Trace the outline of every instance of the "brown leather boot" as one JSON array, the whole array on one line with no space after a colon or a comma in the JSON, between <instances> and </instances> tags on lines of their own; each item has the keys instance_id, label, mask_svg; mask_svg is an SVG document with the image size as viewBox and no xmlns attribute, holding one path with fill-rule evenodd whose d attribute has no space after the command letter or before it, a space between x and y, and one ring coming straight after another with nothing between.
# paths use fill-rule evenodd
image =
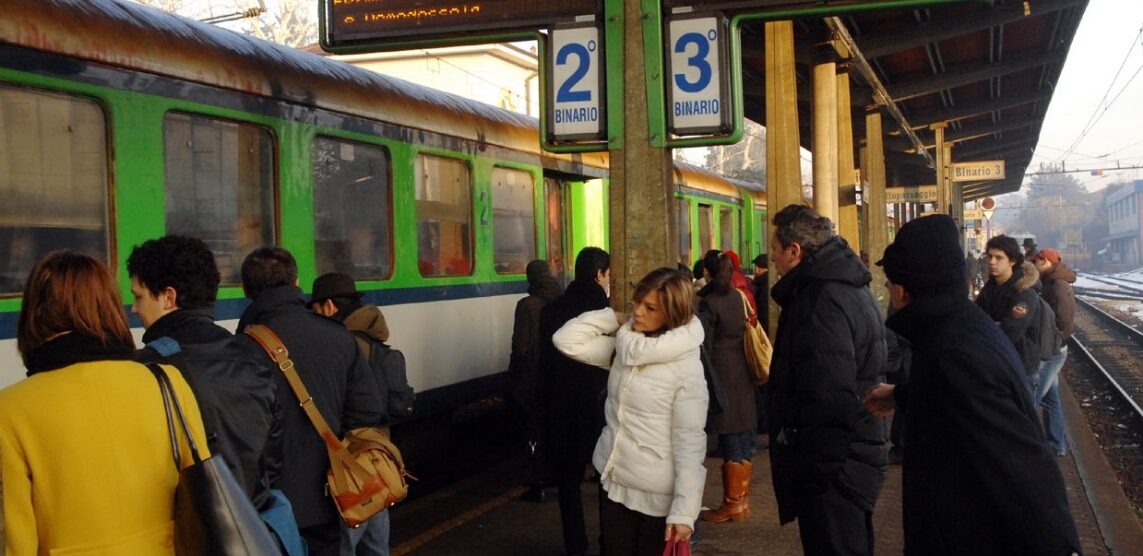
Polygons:
<instances>
[{"instance_id":1,"label":"brown leather boot","mask_svg":"<svg viewBox=\"0 0 1143 556\"><path fill-rule=\"evenodd\" d=\"M722 503L718 509L705 512L702 517L703 520L718 523L728 521L741 521L749 517L750 510L748 494L752 468L752 463L748 461L744 463L725 462L722 467L722 473L724 492Z\"/></svg>"}]
</instances>

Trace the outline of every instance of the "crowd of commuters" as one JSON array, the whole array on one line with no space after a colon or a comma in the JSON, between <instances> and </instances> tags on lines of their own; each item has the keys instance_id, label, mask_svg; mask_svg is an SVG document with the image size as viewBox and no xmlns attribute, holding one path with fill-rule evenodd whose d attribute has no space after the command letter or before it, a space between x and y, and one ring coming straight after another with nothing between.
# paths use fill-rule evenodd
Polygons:
<instances>
[{"instance_id":1,"label":"crowd of commuters","mask_svg":"<svg viewBox=\"0 0 1143 556\"><path fill-rule=\"evenodd\" d=\"M509 401L529 453L527 501L543 502L545 487L557 487L565 553L589 553L582 489L585 482L599 482L600 547L607 556L659 555L668 541L693 542L696 522L740 522L750 517L750 487L760 433L770 450L771 478L782 525L797 520L804 554L874 554L872 510L886 477L889 434L883 417L893 413L894 460L903 462L903 520L906 554L1076 554L1080 550L1055 455L1067 453L1057 386L1067 348L1047 355L1040 348L1040 294L1065 340L1072 331L1075 274L1055 251L1000 235L988 241L985 256L988 280L972 303L974 253L963 253L954 221L945 216L922 217L903 226L879 262L888 278L889 318L885 320L870 291L871 271L825 218L806 206L790 205L773 215L768 254L753 258L754 280L745 278L736 252L711 250L690 271L661 267L635 284L630 315L611 308L609 254L600 248L587 247L576 256L574 278L564 290L543 259L527 264L528 295L517 303L511 347ZM162 423L165 417L155 378L143 363L159 363L172 380L198 444L223 457L287 554L389 554L389 513L383 511L358 529L345 528L324 490L329 463L324 445L283 376L254 341L216 325L211 315L220 280L212 252L197 238L168 236L137 245L126 261L136 313L144 326L143 347L136 349L112 272L102 263L84 255L56 251L40 259L26 281L16 340L29 378L0 391L0 548L16 554L82 550L121 554L169 554L176 470ZM292 254L278 247L261 247L246 256L241 269L242 287L250 302L237 325L265 324L281 337L316 407L337 435L357 426L387 427L389 415L402 415L375 362L390 333L382 311L363 300L348 274L320 275L306 301ZM756 388L744 352L746 314L757 310L764 325L768 296L780 307L768 384ZM718 506L702 513L708 433L717 439L723 489ZM711 412L702 351L728 396ZM63 472L60 461L84 461Z\"/></svg>"}]
</instances>

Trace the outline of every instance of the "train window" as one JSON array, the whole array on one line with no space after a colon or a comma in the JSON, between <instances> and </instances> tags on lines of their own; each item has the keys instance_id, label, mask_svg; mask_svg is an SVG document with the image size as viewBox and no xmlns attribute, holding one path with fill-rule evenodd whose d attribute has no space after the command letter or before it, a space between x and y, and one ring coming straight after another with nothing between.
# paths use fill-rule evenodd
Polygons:
<instances>
[{"instance_id":1,"label":"train window","mask_svg":"<svg viewBox=\"0 0 1143 556\"><path fill-rule=\"evenodd\" d=\"M569 248L568 242L566 200L569 183L551 177L545 177L546 227L546 254L553 276L562 282L567 275L574 270L574 264L569 264L568 254Z\"/></svg>"},{"instance_id":2,"label":"train window","mask_svg":"<svg viewBox=\"0 0 1143 556\"><path fill-rule=\"evenodd\" d=\"M422 276L471 275L473 266L472 211L472 187L469 167L464 161L429 155L419 154L416 161L416 193L418 248L418 267Z\"/></svg>"},{"instance_id":3,"label":"train window","mask_svg":"<svg viewBox=\"0 0 1143 556\"><path fill-rule=\"evenodd\" d=\"M722 250L733 250L739 253L743 253L741 249L734 241L734 234L735 222L733 208L726 206L719 206L719 229L720 245Z\"/></svg>"},{"instance_id":4,"label":"train window","mask_svg":"<svg viewBox=\"0 0 1143 556\"><path fill-rule=\"evenodd\" d=\"M274 142L271 132L262 126L182 113L168 113L164 121L164 149L167 233L200 237L214 252L224 286L240 284L240 263L248 253L259 246L274 244Z\"/></svg>"},{"instance_id":5,"label":"train window","mask_svg":"<svg viewBox=\"0 0 1143 556\"><path fill-rule=\"evenodd\" d=\"M535 186L532 174L519 170L497 167L492 170L491 182L493 241L493 257L495 269L498 274L524 274L527 263L536 257L535 193Z\"/></svg>"},{"instance_id":6,"label":"train window","mask_svg":"<svg viewBox=\"0 0 1143 556\"><path fill-rule=\"evenodd\" d=\"M315 140L312 153L315 266L317 276L329 272L341 272L360 280L376 280L391 276L392 258L391 225L392 203L389 172L389 155L383 147L319 136Z\"/></svg>"},{"instance_id":7,"label":"train window","mask_svg":"<svg viewBox=\"0 0 1143 556\"><path fill-rule=\"evenodd\" d=\"M720 248L714 244L714 231L713 206L699 203L698 208L698 225L699 243L700 247L703 251Z\"/></svg>"},{"instance_id":8,"label":"train window","mask_svg":"<svg viewBox=\"0 0 1143 556\"><path fill-rule=\"evenodd\" d=\"M676 198L676 215L678 231L679 251L680 258L688 267L692 267L695 260L692 249L692 239L693 235L690 218L690 201L685 198Z\"/></svg>"},{"instance_id":9,"label":"train window","mask_svg":"<svg viewBox=\"0 0 1143 556\"><path fill-rule=\"evenodd\" d=\"M99 105L93 101L61 95L0 86L0 195L4 200L0 205L0 295L20 294L27 275L39 257L52 250L66 248L93 256L106 262L110 261L108 155L105 115Z\"/></svg>"}]
</instances>

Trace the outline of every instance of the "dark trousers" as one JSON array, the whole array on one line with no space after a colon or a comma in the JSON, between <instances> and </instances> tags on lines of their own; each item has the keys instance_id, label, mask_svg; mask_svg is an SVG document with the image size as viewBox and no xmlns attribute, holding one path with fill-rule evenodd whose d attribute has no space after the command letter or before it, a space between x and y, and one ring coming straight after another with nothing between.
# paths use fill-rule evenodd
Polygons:
<instances>
[{"instance_id":1,"label":"dark trousers","mask_svg":"<svg viewBox=\"0 0 1143 556\"><path fill-rule=\"evenodd\" d=\"M338 521L330 522L308 527L299 528L301 536L306 542L309 556L340 556L342 524Z\"/></svg>"},{"instance_id":2,"label":"dark trousers","mask_svg":"<svg viewBox=\"0 0 1143 556\"><path fill-rule=\"evenodd\" d=\"M799 529L804 555L809 556L872 556L874 551L874 538L871 511L866 510L845 496L831 484L822 494L805 502L798 516Z\"/></svg>"},{"instance_id":3,"label":"dark trousers","mask_svg":"<svg viewBox=\"0 0 1143 556\"><path fill-rule=\"evenodd\" d=\"M565 549L568 554L585 554L588 548L581 487L586 466L586 462L559 462L553 464L553 473L558 490L561 521Z\"/></svg>"},{"instance_id":4,"label":"dark trousers","mask_svg":"<svg viewBox=\"0 0 1143 556\"><path fill-rule=\"evenodd\" d=\"M637 512L607 498L607 493L600 488L601 501L602 540L603 552L608 556L661 556L665 546L666 517L654 517Z\"/></svg>"}]
</instances>

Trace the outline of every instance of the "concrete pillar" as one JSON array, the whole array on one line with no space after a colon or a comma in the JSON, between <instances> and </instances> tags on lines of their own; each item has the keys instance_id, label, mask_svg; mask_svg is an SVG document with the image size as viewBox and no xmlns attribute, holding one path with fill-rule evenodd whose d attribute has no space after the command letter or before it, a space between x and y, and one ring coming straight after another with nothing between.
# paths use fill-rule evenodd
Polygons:
<instances>
[{"instance_id":1,"label":"concrete pillar","mask_svg":"<svg viewBox=\"0 0 1143 556\"><path fill-rule=\"evenodd\" d=\"M837 223L838 233L844 237L856 253L865 248L861 243L858 227L858 210L856 194L856 176L854 160L854 144L852 118L850 106L850 78L846 68L849 64L840 64L836 79L837 109L837 172L839 188L838 193L838 218Z\"/></svg>"},{"instance_id":2,"label":"concrete pillar","mask_svg":"<svg viewBox=\"0 0 1143 556\"><path fill-rule=\"evenodd\" d=\"M888 295L884 283L886 278L882 267L872 264L881 259L888 243L887 216L885 198L886 175L881 111L874 109L867 112L865 118L866 137L863 161L862 176L866 184L866 210L864 219L867 229L866 237L868 242L866 250L871 264L870 269L873 274L871 289L874 296L884 311L888 309Z\"/></svg>"},{"instance_id":3,"label":"concrete pillar","mask_svg":"<svg viewBox=\"0 0 1143 556\"><path fill-rule=\"evenodd\" d=\"M814 209L838 225L838 122L837 67L832 46L827 44L818 46L815 52L812 82L813 89L812 112L813 189L814 195Z\"/></svg>"},{"instance_id":4,"label":"concrete pillar","mask_svg":"<svg viewBox=\"0 0 1143 556\"><path fill-rule=\"evenodd\" d=\"M639 2L624 2L624 19L623 66L625 103L622 148L610 150L610 207L611 304L616 310L629 311L632 306L632 284L636 283L649 271L659 267L674 266L678 248L671 241L677 236L671 193L671 161L668 149L652 147L650 143L645 78L642 16Z\"/></svg>"},{"instance_id":5,"label":"concrete pillar","mask_svg":"<svg viewBox=\"0 0 1143 556\"><path fill-rule=\"evenodd\" d=\"M788 205L802 203L799 130L797 104L797 77L795 72L794 39L793 22L789 20L765 22L765 64L767 139L766 143L768 215L772 215ZM779 307L770 298L769 303L770 331L776 331ZM771 286L779 279L771 258L768 274Z\"/></svg>"}]
</instances>

